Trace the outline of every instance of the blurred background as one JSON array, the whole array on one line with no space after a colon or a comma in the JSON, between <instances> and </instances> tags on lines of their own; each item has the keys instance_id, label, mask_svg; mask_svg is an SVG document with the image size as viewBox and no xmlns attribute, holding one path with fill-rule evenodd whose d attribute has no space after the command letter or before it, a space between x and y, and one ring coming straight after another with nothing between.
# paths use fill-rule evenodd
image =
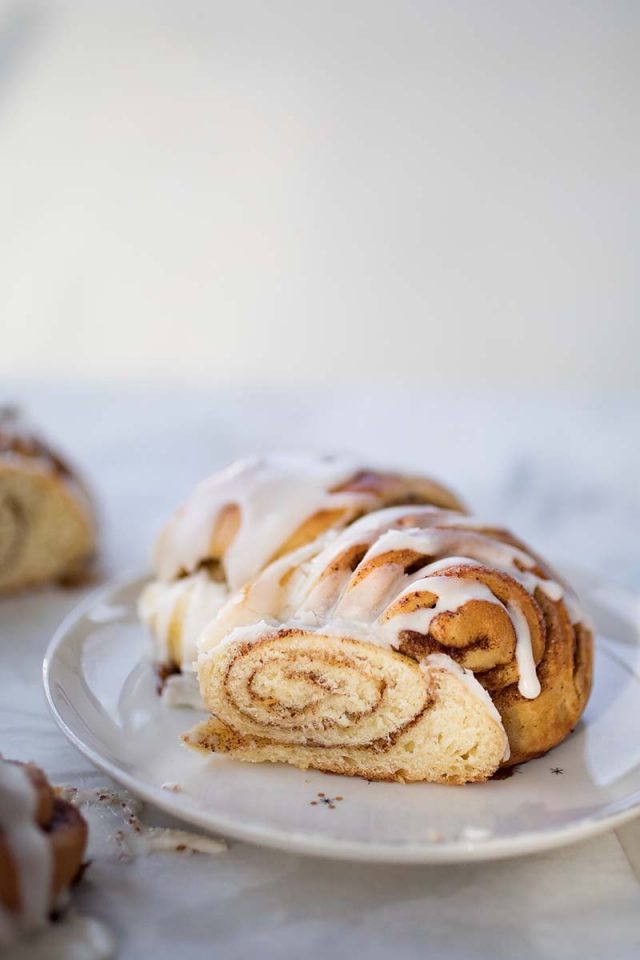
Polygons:
<instances>
[{"instance_id":1,"label":"blurred background","mask_svg":"<svg viewBox=\"0 0 640 960\"><path fill-rule=\"evenodd\" d=\"M197 479L234 457L277 447L352 451L368 463L400 465L433 473L456 486L478 513L511 524L544 552L587 565L640 589L640 394L639 237L640 183L640 4L631 0L202 0L0 0L0 397L18 402L86 468L104 513L105 552L114 570L144 562L158 525Z\"/></svg>"},{"instance_id":2,"label":"blurred background","mask_svg":"<svg viewBox=\"0 0 640 960\"><path fill-rule=\"evenodd\" d=\"M371 378L425 384L633 387L637 384L640 326L638 313L640 4L625 0L412 0L152 0L67 1L0 1L0 377L159 378L168 382L338 383Z\"/></svg>"}]
</instances>

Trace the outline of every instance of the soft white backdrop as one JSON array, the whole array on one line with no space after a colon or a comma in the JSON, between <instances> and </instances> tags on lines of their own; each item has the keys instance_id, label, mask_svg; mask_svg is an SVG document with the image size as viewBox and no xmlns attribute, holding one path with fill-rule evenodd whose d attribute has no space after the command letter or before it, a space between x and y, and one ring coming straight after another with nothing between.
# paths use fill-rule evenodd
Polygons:
<instances>
[{"instance_id":1,"label":"soft white backdrop","mask_svg":"<svg viewBox=\"0 0 640 960\"><path fill-rule=\"evenodd\" d=\"M430 2L351 0L52 2L0 2L0 376L157 375L174 380L335 381L392 375L419 384L634 385L638 378L638 324L640 4L615 0L514 0Z\"/></svg>"}]
</instances>

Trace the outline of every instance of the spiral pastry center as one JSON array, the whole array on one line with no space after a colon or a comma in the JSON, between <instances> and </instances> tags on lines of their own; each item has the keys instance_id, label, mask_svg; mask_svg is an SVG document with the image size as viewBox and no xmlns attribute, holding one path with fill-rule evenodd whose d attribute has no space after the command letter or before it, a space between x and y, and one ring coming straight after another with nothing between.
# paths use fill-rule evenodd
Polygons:
<instances>
[{"instance_id":1,"label":"spiral pastry center","mask_svg":"<svg viewBox=\"0 0 640 960\"><path fill-rule=\"evenodd\" d=\"M232 725L241 722L244 729L255 735L297 743L313 743L327 746L369 744L375 741L389 741L407 727L427 708L430 699L428 678L411 661L389 649L308 631L281 631L255 644L230 645L224 654L200 665L201 684L206 697L209 676L214 672L225 695L209 706L219 718Z\"/></svg>"}]
</instances>

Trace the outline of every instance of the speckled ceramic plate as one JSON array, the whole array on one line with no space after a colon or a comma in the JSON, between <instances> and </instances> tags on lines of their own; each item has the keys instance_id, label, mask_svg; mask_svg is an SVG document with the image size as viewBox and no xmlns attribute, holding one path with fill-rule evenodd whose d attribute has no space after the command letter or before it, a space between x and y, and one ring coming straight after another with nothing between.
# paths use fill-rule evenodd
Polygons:
<instances>
[{"instance_id":1,"label":"speckled ceramic plate","mask_svg":"<svg viewBox=\"0 0 640 960\"><path fill-rule=\"evenodd\" d=\"M594 692L584 717L570 738L546 756L517 769L510 778L461 787L374 783L276 765L248 765L221 757L204 758L183 747L178 736L202 716L196 710L164 708L157 696L145 631L136 620L135 602L143 580L109 586L85 602L64 622L53 639L44 664L44 684L53 714L67 736L91 761L138 796L200 828L284 850L336 858L397 863L431 863L500 858L542 850L579 840L624 822L640 812L640 606L635 599L609 589L595 581L578 584L598 628ZM161 786L168 781L180 783L182 792L169 792Z\"/></svg>"}]
</instances>

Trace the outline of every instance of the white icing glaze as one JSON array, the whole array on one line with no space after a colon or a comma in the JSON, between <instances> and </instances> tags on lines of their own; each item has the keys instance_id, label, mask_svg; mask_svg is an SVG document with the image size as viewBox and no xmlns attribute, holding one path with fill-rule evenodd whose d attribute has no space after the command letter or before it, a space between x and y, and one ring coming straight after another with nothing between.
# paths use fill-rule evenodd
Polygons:
<instances>
[{"instance_id":1,"label":"white icing glaze","mask_svg":"<svg viewBox=\"0 0 640 960\"><path fill-rule=\"evenodd\" d=\"M237 641L241 641L244 643L252 643L260 641L276 635L280 626L276 623L262 619L262 620L238 626L225 635L217 645L206 650L200 653L198 659L198 664L214 656L219 649L232 645Z\"/></svg>"},{"instance_id":2,"label":"white icing glaze","mask_svg":"<svg viewBox=\"0 0 640 960\"><path fill-rule=\"evenodd\" d=\"M367 553L367 559L394 549L419 549L418 538L422 538L425 551L439 552L446 548L457 549L456 542L463 545L467 562L472 558L511 575L531 593L538 587L554 602L563 600L572 622L590 624L575 593L556 581L539 576L531 571L536 565L535 559L521 549L482 533L482 529L491 529L494 525L476 518L449 511L438 511L428 506L385 508L364 516L349 527L335 544L332 551L336 557L346 546L367 540L367 536L377 531L382 534ZM410 528L394 529L394 524L403 519L409 513L415 516L438 517L438 526L434 528ZM330 562L331 557L328 552L317 558L318 565ZM466 530L472 534L472 538L465 536ZM445 557L443 564L449 562Z\"/></svg>"},{"instance_id":3,"label":"white icing glaze","mask_svg":"<svg viewBox=\"0 0 640 960\"><path fill-rule=\"evenodd\" d=\"M515 565L516 559L530 567L535 562L521 551L506 544L480 536L464 534L462 540L457 531L437 529L426 531L412 529L405 531L391 531L381 537L366 555L364 562L373 557L397 550L412 550L430 556L440 552L463 547L471 556L449 556L426 566L418 572L401 593L400 598L424 590L434 593L437 597L437 603L432 608L420 608L409 613L396 615L383 623L384 633L391 631L390 643L401 629L427 634L433 619L443 612L455 612L470 600L480 600L497 605L507 612L511 620L516 638L516 659L519 670L519 693L528 699L534 699L541 693L533 657L530 628L518 603L503 604L486 585L473 580L452 576L434 576L438 571L462 565L476 565L479 561L505 571L518 580L522 580L523 574ZM524 574L529 577L539 581L533 574Z\"/></svg>"},{"instance_id":4,"label":"white icing glaze","mask_svg":"<svg viewBox=\"0 0 640 960\"><path fill-rule=\"evenodd\" d=\"M17 874L21 909L16 915L0 904L0 944L9 944L20 936L42 928L47 924L49 911L52 863L50 842L46 834L36 822L37 794L24 767L0 760L0 826Z\"/></svg>"},{"instance_id":5,"label":"white icing glaze","mask_svg":"<svg viewBox=\"0 0 640 960\"><path fill-rule=\"evenodd\" d=\"M587 629L593 631L594 627L593 623L584 611L577 596L572 590L567 590L563 598L570 620L573 625L581 624Z\"/></svg>"},{"instance_id":6,"label":"white icing glaze","mask_svg":"<svg viewBox=\"0 0 640 960\"><path fill-rule=\"evenodd\" d=\"M562 585L555 581L539 578L532 574L529 574L530 577L535 578L535 585L541 589L549 599L555 602L559 601L568 596L568 593ZM522 580L523 584L525 582L523 578Z\"/></svg>"},{"instance_id":7,"label":"white icing glaze","mask_svg":"<svg viewBox=\"0 0 640 960\"><path fill-rule=\"evenodd\" d=\"M482 521L427 507L392 507L370 513L339 533L332 532L321 542L307 546L300 555L292 554L267 567L245 591L233 597L203 635L198 648L204 652L214 647L232 628L265 619L313 628L329 624L369 642L396 646L399 632L406 629L426 635L434 618L444 612L455 612L472 599L499 606L509 617L514 631L519 693L527 699L535 699L540 693L529 624L518 594L505 605L486 584L472 578L445 573L452 568L485 566L509 576L533 596L538 589L553 601L564 600L573 623L585 620L570 589L542 574L537 561L524 550L484 532ZM436 595L435 605L385 617L387 605L419 591L427 591ZM361 545L364 555L355 573L340 558ZM425 565L410 574L403 573L406 554L424 556ZM418 524L423 520L428 526L403 526L405 519ZM383 564L371 562L383 556L388 560Z\"/></svg>"},{"instance_id":8,"label":"white icing glaze","mask_svg":"<svg viewBox=\"0 0 640 960\"><path fill-rule=\"evenodd\" d=\"M160 579L170 580L182 572L192 572L209 554L210 542L217 518L224 507L235 503L240 509L240 527L222 559L222 566L231 589L238 589L258 573L305 520L321 509L356 508L372 501L370 493L331 493L332 488L341 485L357 472L357 463L347 458L324 459L310 456L282 454L239 461L199 484L193 495L175 516L160 538L156 553L156 566Z\"/></svg>"},{"instance_id":9,"label":"white icing glaze","mask_svg":"<svg viewBox=\"0 0 640 960\"><path fill-rule=\"evenodd\" d=\"M396 641L400 631L407 630L427 635L433 619L443 612L455 612L470 600L477 600L495 605L506 611L512 623L516 639L515 655L519 670L518 688L521 695L529 699L534 699L541 693L533 655L530 629L525 616L517 603L503 604L484 583L452 575L444 576L433 575L436 571L465 564L474 565L473 558L455 557L426 566L418 575L419 579L413 579L400 595L399 599L422 590L437 595L435 606L428 608L419 608L406 614L398 614L382 622L383 634L387 636L389 644Z\"/></svg>"},{"instance_id":10,"label":"white icing glaze","mask_svg":"<svg viewBox=\"0 0 640 960\"><path fill-rule=\"evenodd\" d=\"M521 549L483 534L477 530L461 530L439 527L426 530L415 528L403 530L391 530L379 538L367 554L366 559L394 550L411 549L430 555L446 554L442 563L453 567L456 558L448 556L453 551L463 551L466 563L473 560L505 573L522 584L532 594L538 586L551 600L558 601L566 595L562 585L552 580L543 578L532 572L537 562ZM453 526L458 527L458 518L454 515Z\"/></svg>"},{"instance_id":11,"label":"white icing glaze","mask_svg":"<svg viewBox=\"0 0 640 960\"><path fill-rule=\"evenodd\" d=\"M193 663L197 655L197 642L203 630L216 615L227 599L229 591L225 584L214 581L204 570L173 582L154 581L145 588L139 598L138 611L141 620L150 627L155 648L154 658L161 663L173 660L169 647L170 631L176 618L180 619L179 665L184 673L193 672Z\"/></svg>"},{"instance_id":12,"label":"white icing glaze","mask_svg":"<svg viewBox=\"0 0 640 960\"><path fill-rule=\"evenodd\" d=\"M511 618L516 635L516 645L515 656L519 672L518 689L522 696L528 699L534 699L539 696L541 689L533 656L530 631L527 621L520 607L514 603L509 603L505 606Z\"/></svg>"},{"instance_id":13,"label":"white icing glaze","mask_svg":"<svg viewBox=\"0 0 640 960\"><path fill-rule=\"evenodd\" d=\"M339 556L352 548L361 545L367 549L367 557L375 556L374 546L379 540L409 513L413 516L420 516L426 519L438 516L443 523L457 518L458 514L447 511L441 511L429 506L386 507L365 515L326 541L309 566L309 581L312 585ZM405 530L394 530L400 537L404 536ZM374 547L368 547L373 542Z\"/></svg>"},{"instance_id":14,"label":"white icing glaze","mask_svg":"<svg viewBox=\"0 0 640 960\"><path fill-rule=\"evenodd\" d=\"M378 615L383 612L388 599L403 577L402 566L384 565L372 570L369 575L347 590L340 596L337 603L318 610L316 589L313 597L307 599L308 607L333 620L347 621L374 622Z\"/></svg>"},{"instance_id":15,"label":"white icing glaze","mask_svg":"<svg viewBox=\"0 0 640 960\"><path fill-rule=\"evenodd\" d=\"M499 606L507 612L510 617L516 637L516 648L515 655L519 670L518 688L521 695L529 699L534 699L540 694L540 686L533 657L530 631L526 618L517 604L504 605L485 584L453 576L428 576L411 584L403 593L407 595L422 589L437 594L437 602L432 608L421 608L410 613L397 615L382 624L384 633L389 643L393 643L397 638L399 631L406 630L427 634L432 620L442 612L455 612L470 600L479 600Z\"/></svg>"},{"instance_id":16,"label":"white icing glaze","mask_svg":"<svg viewBox=\"0 0 640 960\"><path fill-rule=\"evenodd\" d=\"M553 601L563 600L573 623L584 621L584 616L574 595L556 581L544 578L531 571L537 562L522 550L507 543L475 533L466 533L438 528L427 531L416 529L398 531L392 530L380 537L367 554L365 560L392 550L414 549L428 554L436 554L444 550L462 548L468 553L467 557L448 557L439 562L439 568L444 569L463 563L479 562L506 573L522 585L532 594L538 587ZM526 618L517 603L510 603L506 607L494 596L493 601L508 611L516 636L516 658L520 675L518 684L521 695L529 699L535 699L540 693L540 686L533 657L530 631ZM433 563L422 572L433 571L438 567ZM441 594L435 611L441 612ZM458 525L457 516L453 522Z\"/></svg>"},{"instance_id":17,"label":"white icing glaze","mask_svg":"<svg viewBox=\"0 0 640 960\"><path fill-rule=\"evenodd\" d=\"M242 590L230 595L229 599L202 632L197 647L199 653L206 652L219 644L231 630L244 624L253 624L267 616L277 616L282 621L294 616L305 593L310 562L325 543L332 542L337 536L336 531L329 531L316 540L274 561L256 579ZM286 578L286 588L282 585Z\"/></svg>"},{"instance_id":18,"label":"white icing glaze","mask_svg":"<svg viewBox=\"0 0 640 960\"><path fill-rule=\"evenodd\" d=\"M328 623L376 625L382 628L371 631L370 642L395 645L401 629L426 634L434 618L444 612L454 612L470 600L481 600L501 607L511 619L516 642L515 655L519 670L519 692L529 700L541 692L532 651L530 627L517 599L506 605L486 585L473 579L453 575L437 576L452 567L485 565L507 574L532 594L538 587L553 600L568 598L561 584L533 572L537 562L521 549L480 532L481 522L468 520L461 530L458 514L434 512L430 507L384 509L363 517L341 533L332 535L323 543L306 546L304 555L286 557L268 567L244 593L234 596L205 633L198 646L202 652L214 647L232 627L266 617L282 622L292 621L312 627ZM388 602L422 590L436 594L436 605L387 618L383 614ZM352 572L343 564L333 562L347 551L361 543L366 552L359 569L376 558L387 554L390 562L372 566L371 571L351 585ZM393 564L393 554L406 551L425 555L425 566L408 576L399 562ZM408 514L438 520L439 527L390 529L388 524L397 524ZM292 577L283 578L290 569L294 571ZM429 563L429 558L444 554Z\"/></svg>"},{"instance_id":19,"label":"white icing glaze","mask_svg":"<svg viewBox=\"0 0 640 960\"><path fill-rule=\"evenodd\" d=\"M437 599L433 607L421 607L405 614L397 614L386 620L383 614L376 624L380 629L372 632L370 642L394 646L401 631L411 631L426 635L433 620L443 612L455 612L471 599L493 604L506 611L511 620L516 638L515 655L519 670L519 692L526 698L533 699L539 695L540 688L533 656L530 631L526 618L517 604L503 604L486 585L477 581L454 576L436 576L437 571L461 565L474 565L476 561L462 557L452 557L428 565L400 592L398 599L423 590L435 594ZM348 595L348 604L340 603L335 612L341 620L368 621L370 612L376 610L377 577L382 578L385 570L379 569L360 583L358 587Z\"/></svg>"}]
</instances>

